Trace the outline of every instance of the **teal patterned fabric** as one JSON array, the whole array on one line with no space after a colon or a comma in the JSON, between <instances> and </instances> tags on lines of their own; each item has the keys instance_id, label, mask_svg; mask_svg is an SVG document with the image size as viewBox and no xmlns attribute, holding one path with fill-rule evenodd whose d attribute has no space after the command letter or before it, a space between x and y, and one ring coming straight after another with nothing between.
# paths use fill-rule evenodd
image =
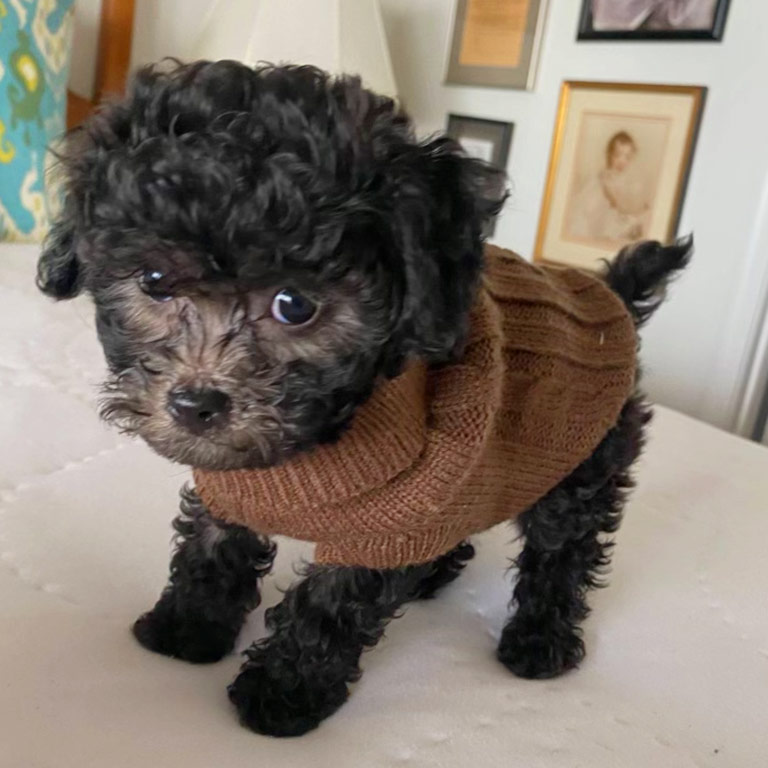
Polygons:
<instances>
[{"instance_id":1,"label":"teal patterned fabric","mask_svg":"<svg viewBox=\"0 0 768 768\"><path fill-rule=\"evenodd\" d=\"M56 206L55 174L45 173L53 161L46 148L63 134L66 124L66 89L68 80L74 0L0 0L0 240L35 241L42 239Z\"/></svg>"}]
</instances>

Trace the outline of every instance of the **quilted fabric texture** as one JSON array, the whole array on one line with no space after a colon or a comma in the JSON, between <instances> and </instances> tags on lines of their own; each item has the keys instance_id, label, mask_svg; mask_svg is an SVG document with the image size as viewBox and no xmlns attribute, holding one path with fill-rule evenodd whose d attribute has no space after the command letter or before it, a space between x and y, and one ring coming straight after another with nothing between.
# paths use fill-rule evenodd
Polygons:
<instances>
[{"instance_id":1,"label":"quilted fabric texture","mask_svg":"<svg viewBox=\"0 0 768 768\"><path fill-rule=\"evenodd\" d=\"M0 0L0 240L27 241L41 240L55 211L57 196L53 174L46 173L53 160L46 148L64 132L66 124L66 91L69 69L71 35L73 23L73 0Z\"/></svg>"},{"instance_id":2,"label":"quilted fabric texture","mask_svg":"<svg viewBox=\"0 0 768 768\"><path fill-rule=\"evenodd\" d=\"M193 666L146 652L131 637L128 624L155 601L166 579L171 521L187 472L101 426L95 414L95 392L103 367L86 300L55 305L38 295L33 286L35 247L0 245L0 671L0 768L468 768L764 768L768 751L768 612L766 608L768 517L768 450L660 408L615 553L609 588L592 595L593 614L584 627L589 654L581 669L552 681L525 681L513 677L493 658L511 590L508 560L517 550L506 525L477 537L478 555L464 574L436 600L411 605L389 628L381 644L363 657L364 675L345 706L316 731L295 740L278 740L255 735L239 727L225 691L242 661L236 655L211 666ZM241 647L263 635L263 612L295 577L292 568L299 557L312 555L309 547L281 540L276 572L266 580L263 604L242 634Z\"/></svg>"}]
</instances>

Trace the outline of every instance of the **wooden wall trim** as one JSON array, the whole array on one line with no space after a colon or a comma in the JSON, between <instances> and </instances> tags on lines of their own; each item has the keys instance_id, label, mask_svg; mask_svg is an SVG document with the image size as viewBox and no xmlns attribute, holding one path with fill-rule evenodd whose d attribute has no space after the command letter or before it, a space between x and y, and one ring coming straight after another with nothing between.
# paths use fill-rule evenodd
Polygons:
<instances>
[{"instance_id":1,"label":"wooden wall trim","mask_svg":"<svg viewBox=\"0 0 768 768\"><path fill-rule=\"evenodd\" d=\"M71 128L81 123L93 109L93 103L87 99L73 92L68 90L67 95L67 129Z\"/></svg>"},{"instance_id":2,"label":"wooden wall trim","mask_svg":"<svg viewBox=\"0 0 768 768\"><path fill-rule=\"evenodd\" d=\"M102 9L94 94L94 101L97 102L106 95L123 94L130 61L135 5L135 0L102 0Z\"/></svg>"}]
</instances>

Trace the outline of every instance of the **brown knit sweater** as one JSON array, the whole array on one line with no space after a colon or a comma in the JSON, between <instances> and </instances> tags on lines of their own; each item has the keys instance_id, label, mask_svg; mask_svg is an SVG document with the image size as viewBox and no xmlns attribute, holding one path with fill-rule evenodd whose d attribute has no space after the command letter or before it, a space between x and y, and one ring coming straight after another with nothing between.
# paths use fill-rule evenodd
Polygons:
<instances>
[{"instance_id":1,"label":"brown knit sweater","mask_svg":"<svg viewBox=\"0 0 768 768\"><path fill-rule=\"evenodd\" d=\"M196 487L214 516L267 533L277 533L317 543L317 562L387 568L428 561L455 547L463 538L518 515L550 490L586 459L614 424L634 385L636 336L633 322L622 303L598 277L575 270L533 266L512 253L488 246L485 276L473 311L466 350L459 362L432 370L414 361L399 378L381 383L338 442L316 448L267 470L194 471Z\"/></svg>"}]
</instances>

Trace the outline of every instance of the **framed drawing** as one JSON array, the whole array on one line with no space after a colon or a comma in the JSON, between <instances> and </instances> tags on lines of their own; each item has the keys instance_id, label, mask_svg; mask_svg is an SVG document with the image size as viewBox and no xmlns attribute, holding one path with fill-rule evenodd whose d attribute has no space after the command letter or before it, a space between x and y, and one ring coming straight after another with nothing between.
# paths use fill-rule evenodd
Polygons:
<instances>
[{"instance_id":1,"label":"framed drawing","mask_svg":"<svg viewBox=\"0 0 768 768\"><path fill-rule=\"evenodd\" d=\"M530 89L533 85L546 8L547 0L456 0L446 79L446 83L467 85Z\"/></svg>"},{"instance_id":2,"label":"framed drawing","mask_svg":"<svg viewBox=\"0 0 768 768\"><path fill-rule=\"evenodd\" d=\"M691 40L718 41L722 39L730 0L583 0L578 36L579 40Z\"/></svg>"},{"instance_id":3,"label":"framed drawing","mask_svg":"<svg viewBox=\"0 0 768 768\"><path fill-rule=\"evenodd\" d=\"M552 147L549 168L534 254L535 259L593 269L627 243L643 239L669 240L675 235L706 93L704 87L590 82L573 81L563 83Z\"/></svg>"}]
</instances>

